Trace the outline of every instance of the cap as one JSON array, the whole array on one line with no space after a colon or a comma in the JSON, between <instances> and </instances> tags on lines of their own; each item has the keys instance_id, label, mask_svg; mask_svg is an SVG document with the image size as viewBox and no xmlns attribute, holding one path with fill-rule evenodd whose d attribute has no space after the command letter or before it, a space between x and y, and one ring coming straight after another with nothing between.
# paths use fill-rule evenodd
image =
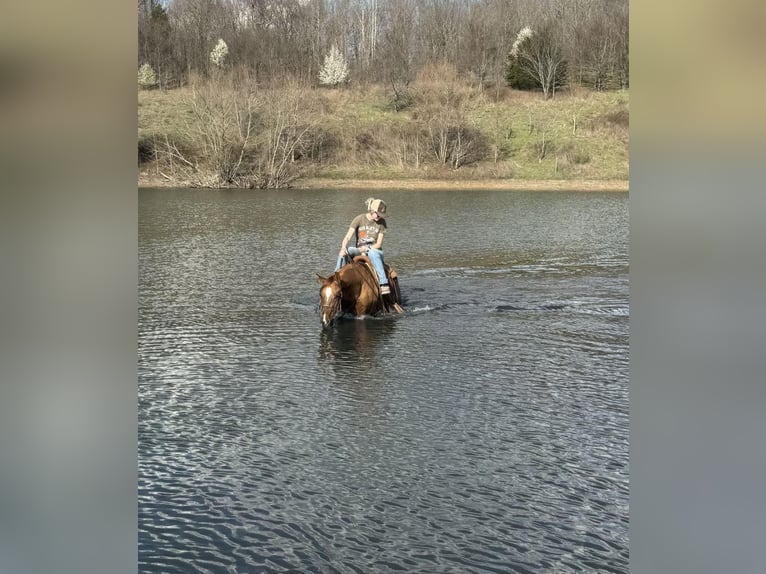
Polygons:
<instances>
[{"instance_id":1,"label":"cap","mask_svg":"<svg viewBox=\"0 0 766 574\"><path fill-rule=\"evenodd\" d=\"M385 216L387 211L387 207L384 201L380 199L375 199L367 202L369 211L375 211L381 215L381 216Z\"/></svg>"}]
</instances>

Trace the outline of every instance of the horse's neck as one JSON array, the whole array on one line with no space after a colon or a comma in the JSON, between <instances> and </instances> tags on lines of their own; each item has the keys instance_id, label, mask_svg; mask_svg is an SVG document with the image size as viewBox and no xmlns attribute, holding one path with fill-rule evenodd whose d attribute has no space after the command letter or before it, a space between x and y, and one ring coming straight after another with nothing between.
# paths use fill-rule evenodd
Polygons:
<instances>
[{"instance_id":1,"label":"horse's neck","mask_svg":"<svg viewBox=\"0 0 766 574\"><path fill-rule=\"evenodd\" d=\"M346 288L357 280L357 275L356 277L357 270L352 267L352 265L346 265L339 270L336 274L336 278L342 289Z\"/></svg>"},{"instance_id":2,"label":"horse's neck","mask_svg":"<svg viewBox=\"0 0 766 574\"><path fill-rule=\"evenodd\" d=\"M374 269L370 260L367 256L362 255L356 257L353 264L360 280L365 281L371 279L375 281L377 277L377 274Z\"/></svg>"},{"instance_id":3,"label":"horse's neck","mask_svg":"<svg viewBox=\"0 0 766 574\"><path fill-rule=\"evenodd\" d=\"M358 296L365 281L366 268L362 265L358 263L352 263L341 268L336 274L337 278L342 290L344 297L349 295Z\"/></svg>"}]
</instances>

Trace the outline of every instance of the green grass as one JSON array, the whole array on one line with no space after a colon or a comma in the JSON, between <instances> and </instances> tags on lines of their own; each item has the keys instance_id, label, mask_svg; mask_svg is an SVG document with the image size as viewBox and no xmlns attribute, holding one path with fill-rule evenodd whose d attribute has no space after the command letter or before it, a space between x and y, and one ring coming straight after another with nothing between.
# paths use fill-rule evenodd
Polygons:
<instances>
[{"instance_id":1,"label":"green grass","mask_svg":"<svg viewBox=\"0 0 766 574\"><path fill-rule=\"evenodd\" d=\"M184 88L171 91L165 91L155 90L138 92L138 134L139 138L159 135L164 136L176 137L183 133L187 124L192 118L192 112L187 102L192 92Z\"/></svg>"},{"instance_id":2,"label":"green grass","mask_svg":"<svg viewBox=\"0 0 766 574\"><path fill-rule=\"evenodd\" d=\"M505 178L524 179L627 180L629 172L628 149L629 92L592 92L582 89L558 93L554 99L544 100L540 94L504 89L499 92L473 93L464 103L462 115L464 125L480 130L489 145L488 155L482 161L453 170L435 163L432 155L423 141L423 162L418 170L411 165L396 165L391 150L397 146L396 136L419 116L423 122L423 110L416 105L399 112L394 111L385 86L366 90L317 88L323 111L315 122L324 130L337 136L339 150L333 160L299 167L306 175L316 177L383 179L418 178L450 178L483 179ZM183 139L192 116L190 108L191 89L182 88L171 91L138 91L138 138Z\"/></svg>"}]
</instances>

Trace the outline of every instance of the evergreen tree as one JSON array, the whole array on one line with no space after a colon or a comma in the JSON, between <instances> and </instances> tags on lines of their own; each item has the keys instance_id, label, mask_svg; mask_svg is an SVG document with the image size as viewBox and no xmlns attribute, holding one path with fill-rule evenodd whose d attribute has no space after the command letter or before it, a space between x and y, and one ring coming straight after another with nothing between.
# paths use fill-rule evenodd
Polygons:
<instances>
[{"instance_id":1,"label":"evergreen tree","mask_svg":"<svg viewBox=\"0 0 766 574\"><path fill-rule=\"evenodd\" d=\"M511 56L506 77L507 82L510 87L518 90L531 91L539 89L540 85L538 80L528 72L526 68L522 66L518 59Z\"/></svg>"}]
</instances>

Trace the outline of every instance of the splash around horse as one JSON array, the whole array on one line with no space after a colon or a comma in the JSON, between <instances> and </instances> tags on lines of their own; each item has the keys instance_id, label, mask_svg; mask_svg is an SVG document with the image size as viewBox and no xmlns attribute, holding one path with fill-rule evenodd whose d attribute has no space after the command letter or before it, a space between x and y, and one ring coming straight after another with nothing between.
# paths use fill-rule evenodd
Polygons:
<instances>
[{"instance_id":1,"label":"splash around horse","mask_svg":"<svg viewBox=\"0 0 766 574\"><path fill-rule=\"evenodd\" d=\"M391 289L391 294L381 294L376 274L367 256L357 256L349 263L327 278L317 275L320 286L320 311L322 326L329 327L339 315L345 313L359 317L367 315L372 316L382 313L403 313L397 275L387 264L385 268Z\"/></svg>"}]
</instances>

